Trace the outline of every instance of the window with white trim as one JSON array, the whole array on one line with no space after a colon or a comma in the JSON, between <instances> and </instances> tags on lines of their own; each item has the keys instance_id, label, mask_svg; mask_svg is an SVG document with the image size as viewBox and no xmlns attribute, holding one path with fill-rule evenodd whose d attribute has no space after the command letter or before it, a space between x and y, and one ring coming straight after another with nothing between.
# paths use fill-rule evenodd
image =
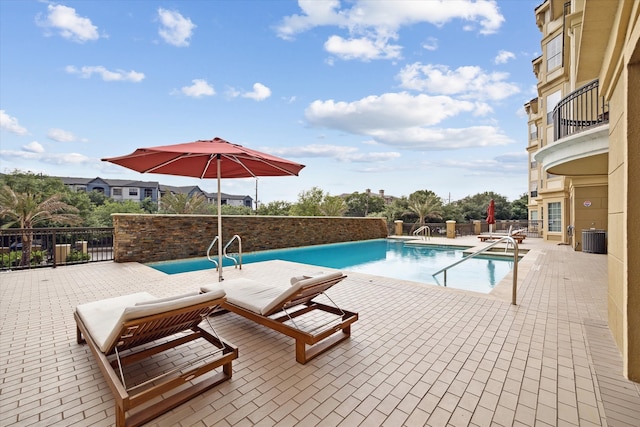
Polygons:
<instances>
[{"instance_id":1,"label":"window with white trim","mask_svg":"<svg viewBox=\"0 0 640 427\"><path fill-rule=\"evenodd\" d=\"M553 124L553 113L554 109L561 99L561 91L557 91L547 96L546 102L547 124Z\"/></svg>"},{"instance_id":2,"label":"window with white trim","mask_svg":"<svg viewBox=\"0 0 640 427\"><path fill-rule=\"evenodd\" d=\"M562 215L561 202L553 202L548 204L547 212L548 222L548 232L562 232Z\"/></svg>"},{"instance_id":3,"label":"window with white trim","mask_svg":"<svg viewBox=\"0 0 640 427\"><path fill-rule=\"evenodd\" d=\"M547 43L546 47L547 61L547 71L550 71L562 65L563 48L562 43L563 45L563 34L560 34Z\"/></svg>"}]
</instances>

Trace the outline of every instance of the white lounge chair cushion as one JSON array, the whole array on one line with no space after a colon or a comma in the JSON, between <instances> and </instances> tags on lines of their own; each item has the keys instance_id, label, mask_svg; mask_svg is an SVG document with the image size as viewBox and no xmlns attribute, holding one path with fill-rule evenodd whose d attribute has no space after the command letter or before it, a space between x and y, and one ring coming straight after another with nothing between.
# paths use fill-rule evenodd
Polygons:
<instances>
[{"instance_id":1,"label":"white lounge chair cushion","mask_svg":"<svg viewBox=\"0 0 640 427\"><path fill-rule=\"evenodd\" d=\"M318 276L321 276L325 274L325 273L321 271L319 272L314 273L307 275L303 275L291 277L290 282L291 285L293 285L297 282L303 280Z\"/></svg>"},{"instance_id":2,"label":"white lounge chair cushion","mask_svg":"<svg viewBox=\"0 0 640 427\"><path fill-rule=\"evenodd\" d=\"M275 308L278 308L300 290L305 288L325 281L342 277L342 272L335 272L312 277L298 281L290 286L277 286L265 284L251 279L234 279L211 285L201 287L201 291L205 293L215 291L224 290L228 302L258 314L264 315Z\"/></svg>"},{"instance_id":3,"label":"white lounge chair cushion","mask_svg":"<svg viewBox=\"0 0 640 427\"><path fill-rule=\"evenodd\" d=\"M127 321L165 312L221 298L225 296L223 289L207 294L201 294L197 293L166 298L157 298L147 292L143 292L106 299L78 305L76 310L94 341L102 352L108 352L119 337L122 325Z\"/></svg>"}]
</instances>

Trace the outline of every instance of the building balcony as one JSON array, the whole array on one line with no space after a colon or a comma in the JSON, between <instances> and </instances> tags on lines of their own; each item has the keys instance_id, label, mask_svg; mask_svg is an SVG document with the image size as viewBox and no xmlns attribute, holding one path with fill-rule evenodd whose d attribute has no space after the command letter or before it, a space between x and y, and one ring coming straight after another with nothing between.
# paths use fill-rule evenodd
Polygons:
<instances>
[{"instance_id":1,"label":"building balcony","mask_svg":"<svg viewBox=\"0 0 640 427\"><path fill-rule=\"evenodd\" d=\"M598 93L598 79L573 92L559 102L553 112L554 132L554 142L542 148L534 155L534 159L540 163L544 171L552 174L568 176L593 175L604 175L608 173L609 127L609 112L608 105Z\"/></svg>"}]
</instances>

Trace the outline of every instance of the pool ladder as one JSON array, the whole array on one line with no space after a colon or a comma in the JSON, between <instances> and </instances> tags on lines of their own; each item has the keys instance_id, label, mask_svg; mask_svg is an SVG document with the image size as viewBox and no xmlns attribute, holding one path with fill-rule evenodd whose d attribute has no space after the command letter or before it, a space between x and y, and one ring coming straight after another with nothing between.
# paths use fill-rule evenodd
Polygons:
<instances>
[{"instance_id":1,"label":"pool ladder","mask_svg":"<svg viewBox=\"0 0 640 427\"><path fill-rule=\"evenodd\" d=\"M420 227L413 232L413 235L416 236L420 234L421 232L424 233L423 236L423 240L427 240L427 236L430 241L431 235L431 231L429 226L425 225Z\"/></svg>"},{"instance_id":2,"label":"pool ladder","mask_svg":"<svg viewBox=\"0 0 640 427\"><path fill-rule=\"evenodd\" d=\"M439 283L436 277L439 273L444 273L444 286L447 287L447 270L467 260L475 257L487 251L502 242L507 242L507 245L512 244L514 248L514 262L513 273L512 296L512 304L516 306L517 284L518 262L518 243L512 236L505 236L493 243L455 262L450 265L439 270L432 275L436 281Z\"/></svg>"},{"instance_id":3,"label":"pool ladder","mask_svg":"<svg viewBox=\"0 0 640 427\"><path fill-rule=\"evenodd\" d=\"M226 244L223 249L223 257L231 260L234 264L234 268L242 269L242 241L240 236L236 234ZM209 246L207 250L207 259L215 265L217 270L218 266L219 267L217 259L211 256L211 251L214 247L220 236L216 236L213 240ZM236 239L238 242L238 253L229 255L227 252L227 250Z\"/></svg>"}]
</instances>

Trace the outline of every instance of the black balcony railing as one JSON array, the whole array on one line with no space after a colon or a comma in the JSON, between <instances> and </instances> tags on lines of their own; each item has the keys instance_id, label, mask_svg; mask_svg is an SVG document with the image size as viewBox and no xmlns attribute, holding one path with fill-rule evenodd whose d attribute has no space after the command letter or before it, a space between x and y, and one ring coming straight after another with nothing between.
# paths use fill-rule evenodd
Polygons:
<instances>
[{"instance_id":1,"label":"black balcony railing","mask_svg":"<svg viewBox=\"0 0 640 427\"><path fill-rule=\"evenodd\" d=\"M608 104L603 97L599 95L599 82L597 79L576 90L560 101L554 109L553 113L554 133L554 141L561 139L566 137L592 128L609 122L609 108Z\"/></svg>"},{"instance_id":2,"label":"black balcony railing","mask_svg":"<svg viewBox=\"0 0 640 427\"><path fill-rule=\"evenodd\" d=\"M0 270L6 270L25 269L43 267L53 267L71 264L113 260L113 228L44 228L22 229L0 229Z\"/></svg>"}]
</instances>

